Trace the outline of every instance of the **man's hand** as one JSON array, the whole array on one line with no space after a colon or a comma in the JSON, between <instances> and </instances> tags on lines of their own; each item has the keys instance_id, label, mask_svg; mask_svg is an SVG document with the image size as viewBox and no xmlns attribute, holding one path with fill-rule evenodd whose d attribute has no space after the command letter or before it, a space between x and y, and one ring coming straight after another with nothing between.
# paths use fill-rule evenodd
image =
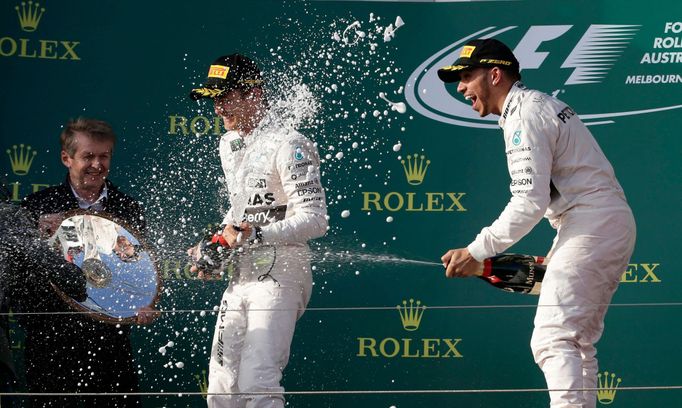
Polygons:
<instances>
[{"instance_id":1,"label":"man's hand","mask_svg":"<svg viewBox=\"0 0 682 408\"><path fill-rule=\"evenodd\" d=\"M221 233L223 239L227 245L227 248L222 249L233 249L247 242L253 231L253 227L249 224L243 221L238 227L231 225L225 226ZM214 275L200 268L196 264L202 255L201 242L195 246L187 250L187 254L191 259L193 264L190 268L190 273L196 273L198 278L208 280L215 278Z\"/></svg>"},{"instance_id":2,"label":"man's hand","mask_svg":"<svg viewBox=\"0 0 682 408\"><path fill-rule=\"evenodd\" d=\"M152 323L160 314L157 310L149 306L142 306L136 313L136 323L139 325L144 325Z\"/></svg>"},{"instance_id":3,"label":"man's hand","mask_svg":"<svg viewBox=\"0 0 682 408\"><path fill-rule=\"evenodd\" d=\"M63 219L64 218L62 213L56 213L52 214L45 214L40 216L38 222L39 231L42 237L49 237L53 235L57 230L60 226Z\"/></svg>"},{"instance_id":4,"label":"man's hand","mask_svg":"<svg viewBox=\"0 0 682 408\"><path fill-rule=\"evenodd\" d=\"M441 258L443 265L446 269L445 275L449 278L456 277L468 277L479 274L482 266L481 263L475 260L466 248L461 248L459 249L453 249L446 252Z\"/></svg>"},{"instance_id":5,"label":"man's hand","mask_svg":"<svg viewBox=\"0 0 682 408\"><path fill-rule=\"evenodd\" d=\"M229 247L232 248L242 245L247 242L254 228L249 224L245 222L242 222L237 229L234 226L230 225L225 226L222 234L224 239L227 241Z\"/></svg>"},{"instance_id":6,"label":"man's hand","mask_svg":"<svg viewBox=\"0 0 682 408\"><path fill-rule=\"evenodd\" d=\"M201 254L201 250L200 249L201 243L198 244L188 249L187 252L188 255L192 261L193 264L190 268L190 272L197 274L197 277L202 280L211 280L211 273L205 273L200 269L196 266L195 262L198 261Z\"/></svg>"}]
</instances>

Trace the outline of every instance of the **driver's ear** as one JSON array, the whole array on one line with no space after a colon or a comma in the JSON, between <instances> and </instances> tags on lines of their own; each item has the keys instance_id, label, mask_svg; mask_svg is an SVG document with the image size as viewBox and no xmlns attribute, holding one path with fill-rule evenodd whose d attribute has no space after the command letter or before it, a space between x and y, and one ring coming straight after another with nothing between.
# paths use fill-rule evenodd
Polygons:
<instances>
[{"instance_id":1,"label":"driver's ear","mask_svg":"<svg viewBox=\"0 0 682 408\"><path fill-rule=\"evenodd\" d=\"M493 85L498 85L501 79L502 72L499 67L493 67L490 72L491 76L491 81Z\"/></svg>"}]
</instances>

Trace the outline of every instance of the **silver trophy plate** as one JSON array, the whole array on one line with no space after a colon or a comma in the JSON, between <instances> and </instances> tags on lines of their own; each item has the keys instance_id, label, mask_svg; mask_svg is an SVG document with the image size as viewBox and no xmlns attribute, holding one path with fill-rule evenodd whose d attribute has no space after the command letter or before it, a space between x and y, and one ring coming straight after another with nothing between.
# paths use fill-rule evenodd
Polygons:
<instances>
[{"instance_id":1,"label":"silver trophy plate","mask_svg":"<svg viewBox=\"0 0 682 408\"><path fill-rule=\"evenodd\" d=\"M131 228L127 228L116 222L109 215L102 213L94 214L83 209L67 213L60 226L48 241L50 245L63 255L66 260L75 264L81 268L86 277L87 285L87 297L85 301L79 302L71 298L53 285L54 289L77 311L90 313L93 318L110 323L135 323L137 312L142 308L149 307L153 308L158 299L161 287L161 281L155 257L150 249L145 243Z\"/></svg>"}]
</instances>

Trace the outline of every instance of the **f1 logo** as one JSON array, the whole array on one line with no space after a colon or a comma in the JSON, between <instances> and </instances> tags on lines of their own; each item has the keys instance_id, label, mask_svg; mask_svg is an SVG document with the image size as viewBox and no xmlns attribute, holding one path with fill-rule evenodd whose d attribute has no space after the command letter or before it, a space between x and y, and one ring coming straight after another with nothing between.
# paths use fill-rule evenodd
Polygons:
<instances>
[{"instance_id":1,"label":"f1 logo","mask_svg":"<svg viewBox=\"0 0 682 408\"><path fill-rule=\"evenodd\" d=\"M592 24L573 49L561 66L561 68L574 68L574 70L564 84L571 85L601 82L624 49L623 45L631 40L639 29L640 25L602 25ZM557 39L571 29L573 25L548 25L546 26L531 26L514 50L520 65L520 69L538 69L550 53L537 51L542 43Z\"/></svg>"},{"instance_id":2,"label":"f1 logo","mask_svg":"<svg viewBox=\"0 0 682 408\"><path fill-rule=\"evenodd\" d=\"M550 25L548 26L531 26L514 50L514 53L519 61L520 69L536 69L540 67L549 54L548 52L538 52L537 50L543 42L551 41L566 33L573 25Z\"/></svg>"}]
</instances>

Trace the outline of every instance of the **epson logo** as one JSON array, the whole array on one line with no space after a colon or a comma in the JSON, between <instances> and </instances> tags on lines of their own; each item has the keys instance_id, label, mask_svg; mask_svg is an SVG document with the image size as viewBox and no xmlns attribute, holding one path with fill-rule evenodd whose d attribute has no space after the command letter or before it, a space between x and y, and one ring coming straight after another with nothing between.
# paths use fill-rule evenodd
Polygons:
<instances>
[{"instance_id":1,"label":"epson logo","mask_svg":"<svg viewBox=\"0 0 682 408\"><path fill-rule=\"evenodd\" d=\"M513 179L510 184L512 187L517 186L521 186L532 185L532 179L528 178L523 178L525 179Z\"/></svg>"},{"instance_id":2,"label":"epson logo","mask_svg":"<svg viewBox=\"0 0 682 408\"><path fill-rule=\"evenodd\" d=\"M505 33L519 33L520 26L488 27L465 36L433 54L415 69L405 85L406 102L420 114L434 120L459 126L486 129L499 129L497 115L492 115L482 118L471 108L471 104L452 89L446 89L446 85L437 77L437 69L453 64L468 41L479 38L499 38L510 46L518 59L524 77L533 70L553 71L557 74L550 77L557 79L549 86L594 91L592 87L605 81L616 64L624 64L619 59L643 26L639 25L592 24L588 26L578 41L574 40L578 28L573 25L554 25L530 26L516 44L505 40ZM646 106L625 108L620 111L581 114L580 118L588 125L613 123L613 119L621 116L640 115L659 111L682 108L682 104L657 107ZM552 58L548 59L550 52L542 51L553 47ZM618 83L628 85L624 78L618 78ZM550 92L556 96L561 90ZM640 63L638 55L635 65Z\"/></svg>"}]
</instances>

